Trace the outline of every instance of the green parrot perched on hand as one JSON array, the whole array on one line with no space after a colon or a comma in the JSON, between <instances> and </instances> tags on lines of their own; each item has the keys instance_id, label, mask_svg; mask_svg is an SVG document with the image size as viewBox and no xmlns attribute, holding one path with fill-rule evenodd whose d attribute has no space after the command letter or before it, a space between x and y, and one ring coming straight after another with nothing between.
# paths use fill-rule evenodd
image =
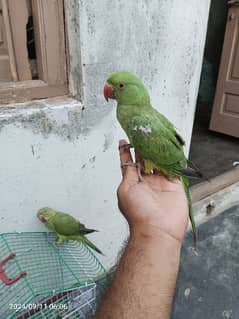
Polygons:
<instances>
[{"instance_id":1,"label":"green parrot perched on hand","mask_svg":"<svg viewBox=\"0 0 239 319\"><path fill-rule=\"evenodd\" d=\"M144 161L144 173L149 174L154 170L160 170L169 180L175 177L179 177L183 185L187 200L189 209L189 215L192 226L195 244L197 240L197 232L192 210L192 204L189 189L189 184L188 177L201 177L201 172L188 167L188 161L184 155L183 146L185 143L183 139L177 132L172 123L162 114L152 107L149 94L147 90L139 78L128 72L117 72L110 75L104 87L104 96L108 102L108 98L117 100L117 118L128 137L130 142L129 147L132 146ZM142 181L141 168L138 168L139 180Z\"/></svg>"},{"instance_id":2,"label":"green parrot perched on hand","mask_svg":"<svg viewBox=\"0 0 239 319\"><path fill-rule=\"evenodd\" d=\"M76 219L70 215L66 213L55 211L53 208L45 207L38 210L37 215L38 219L45 224L46 227L56 233L58 238L57 243L62 243L67 240L74 240L79 241L87 245L98 253L102 254L102 252L90 241L84 236L97 230L87 228Z\"/></svg>"}]
</instances>

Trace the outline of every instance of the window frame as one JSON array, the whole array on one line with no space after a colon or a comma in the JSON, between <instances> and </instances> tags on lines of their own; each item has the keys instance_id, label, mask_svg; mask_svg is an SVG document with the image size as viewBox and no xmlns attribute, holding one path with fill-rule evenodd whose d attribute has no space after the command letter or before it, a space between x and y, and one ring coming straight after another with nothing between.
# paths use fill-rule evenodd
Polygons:
<instances>
[{"instance_id":1,"label":"window frame","mask_svg":"<svg viewBox=\"0 0 239 319\"><path fill-rule=\"evenodd\" d=\"M35 80L4 82L0 82L0 104L4 104L18 102L23 102L35 99L40 99L61 96L68 94L67 63L65 31L64 14L64 7L63 0L32 0L32 12L34 25L35 41L37 61L38 75L39 79ZM4 0L8 3L16 0Z\"/></svg>"}]
</instances>

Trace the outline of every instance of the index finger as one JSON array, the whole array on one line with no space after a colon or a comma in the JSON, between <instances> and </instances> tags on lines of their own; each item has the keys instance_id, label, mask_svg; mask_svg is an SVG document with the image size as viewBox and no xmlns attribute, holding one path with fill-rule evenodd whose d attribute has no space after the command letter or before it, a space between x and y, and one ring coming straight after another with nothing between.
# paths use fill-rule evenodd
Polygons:
<instances>
[{"instance_id":1,"label":"index finger","mask_svg":"<svg viewBox=\"0 0 239 319\"><path fill-rule=\"evenodd\" d=\"M119 148L120 162L123 179L126 175L126 177L130 177L130 176L134 177L136 176L137 178L137 171L136 167L130 166L124 166L124 164L131 163L133 163L133 160L129 148L123 146L128 144L126 140L123 139L119 141Z\"/></svg>"}]
</instances>

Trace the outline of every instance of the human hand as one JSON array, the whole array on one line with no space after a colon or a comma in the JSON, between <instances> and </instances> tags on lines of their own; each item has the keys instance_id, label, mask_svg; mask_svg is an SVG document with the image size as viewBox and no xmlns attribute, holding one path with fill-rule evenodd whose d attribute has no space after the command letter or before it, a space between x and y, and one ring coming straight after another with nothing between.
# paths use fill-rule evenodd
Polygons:
<instances>
[{"instance_id":1,"label":"human hand","mask_svg":"<svg viewBox=\"0 0 239 319\"><path fill-rule=\"evenodd\" d=\"M117 191L119 207L129 224L132 233L138 233L145 237L149 236L150 237L159 234L169 236L181 242L184 237L188 222L188 208L186 198L183 187L180 181L176 178L172 181L168 181L164 176L159 173L149 174L151 175L142 174L143 178L143 182L138 181L137 167L125 166L122 169L122 181ZM120 148L120 159L121 165L132 160L131 152L126 148ZM120 140L119 145L127 144L126 140Z\"/></svg>"}]
</instances>

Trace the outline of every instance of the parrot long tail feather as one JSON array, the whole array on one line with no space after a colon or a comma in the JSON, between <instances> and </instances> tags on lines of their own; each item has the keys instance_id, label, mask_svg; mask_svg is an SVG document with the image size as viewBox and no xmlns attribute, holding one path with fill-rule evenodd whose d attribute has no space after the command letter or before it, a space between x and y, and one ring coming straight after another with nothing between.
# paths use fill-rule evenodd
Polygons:
<instances>
[{"instance_id":1,"label":"parrot long tail feather","mask_svg":"<svg viewBox=\"0 0 239 319\"><path fill-rule=\"evenodd\" d=\"M98 230L85 228L81 228L83 229L79 229L78 234L81 235L89 234L94 232L98 232Z\"/></svg>"},{"instance_id":2,"label":"parrot long tail feather","mask_svg":"<svg viewBox=\"0 0 239 319\"><path fill-rule=\"evenodd\" d=\"M195 248L197 243L198 238L196 226L193 214L192 206L192 202L191 197L189 190L189 183L187 177L183 176L181 176L181 182L182 182L185 193L187 199L189 211L189 216L192 227L192 229L194 240Z\"/></svg>"},{"instance_id":3,"label":"parrot long tail feather","mask_svg":"<svg viewBox=\"0 0 239 319\"><path fill-rule=\"evenodd\" d=\"M201 178L203 177L202 173L198 170L192 169L194 168L186 167L188 168L184 168L180 170L181 174L182 174L187 177L190 178Z\"/></svg>"},{"instance_id":4,"label":"parrot long tail feather","mask_svg":"<svg viewBox=\"0 0 239 319\"><path fill-rule=\"evenodd\" d=\"M206 181L210 183L210 179L204 174L201 173L200 170L195 163L190 160L188 160L188 164L196 171L202 176L199 178L204 178Z\"/></svg>"},{"instance_id":5,"label":"parrot long tail feather","mask_svg":"<svg viewBox=\"0 0 239 319\"><path fill-rule=\"evenodd\" d=\"M78 240L89 246L90 248L94 250L98 253L102 255L103 255L103 254L100 249L99 249L89 240L84 236L78 236L78 237L77 241Z\"/></svg>"},{"instance_id":6,"label":"parrot long tail feather","mask_svg":"<svg viewBox=\"0 0 239 319\"><path fill-rule=\"evenodd\" d=\"M205 177L204 176L204 175L201 171L199 167L191 160L188 159L188 166L192 167L200 176L201 174L201 178Z\"/></svg>"}]
</instances>

